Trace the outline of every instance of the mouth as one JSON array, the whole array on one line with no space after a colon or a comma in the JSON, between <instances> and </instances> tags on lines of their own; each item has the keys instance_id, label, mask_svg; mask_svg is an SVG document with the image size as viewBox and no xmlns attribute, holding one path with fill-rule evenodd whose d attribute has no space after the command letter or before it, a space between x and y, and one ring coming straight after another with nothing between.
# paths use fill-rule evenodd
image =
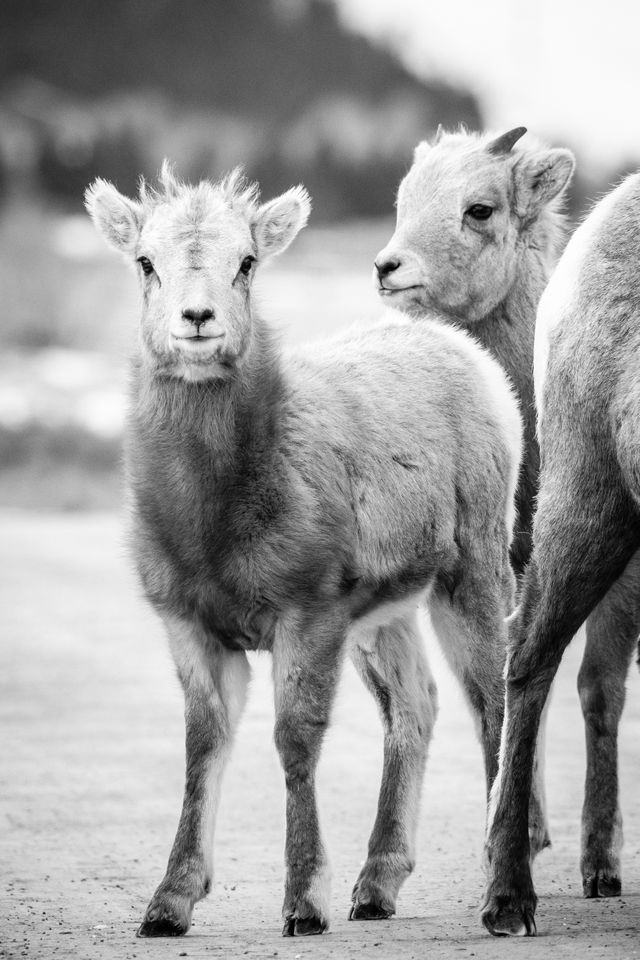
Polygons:
<instances>
[{"instance_id":1,"label":"mouth","mask_svg":"<svg viewBox=\"0 0 640 960\"><path fill-rule=\"evenodd\" d=\"M418 284L403 287L389 288L380 284L377 289L378 295L385 297L389 297L397 294L406 293L409 291L420 289Z\"/></svg>"},{"instance_id":2,"label":"mouth","mask_svg":"<svg viewBox=\"0 0 640 960\"><path fill-rule=\"evenodd\" d=\"M191 343L214 341L221 339L225 334L219 333L217 334L211 334L205 335L201 334L180 336L174 334L172 335L174 340L184 343L186 342Z\"/></svg>"},{"instance_id":3,"label":"mouth","mask_svg":"<svg viewBox=\"0 0 640 960\"><path fill-rule=\"evenodd\" d=\"M179 335L171 334L175 352L186 362L190 364L209 366L213 364L217 367L226 366L227 359L223 345L225 339L224 334L215 334Z\"/></svg>"}]
</instances>

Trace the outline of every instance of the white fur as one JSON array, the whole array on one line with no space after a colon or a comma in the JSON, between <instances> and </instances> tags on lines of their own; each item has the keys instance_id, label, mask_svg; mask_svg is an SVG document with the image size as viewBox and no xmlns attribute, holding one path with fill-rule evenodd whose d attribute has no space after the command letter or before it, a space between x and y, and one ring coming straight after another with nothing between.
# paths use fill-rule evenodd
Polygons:
<instances>
[{"instance_id":1,"label":"white fur","mask_svg":"<svg viewBox=\"0 0 640 960\"><path fill-rule=\"evenodd\" d=\"M329 863L325 860L313 874L308 888L304 896L313 906L319 916L325 921L327 925L326 929L329 930L330 904L331 880L331 873Z\"/></svg>"},{"instance_id":2,"label":"white fur","mask_svg":"<svg viewBox=\"0 0 640 960\"><path fill-rule=\"evenodd\" d=\"M511 537L515 519L515 503L514 499L520 466L522 450L522 423L514 391L508 377L499 363L476 341L464 332L444 324L442 328L451 339L454 346L462 347L468 354L470 363L475 365L484 381L494 417L510 455L511 469L506 518L507 528Z\"/></svg>"},{"instance_id":3,"label":"white fur","mask_svg":"<svg viewBox=\"0 0 640 960\"><path fill-rule=\"evenodd\" d=\"M579 278L582 267L592 244L603 224L609 217L618 199L620 188L617 188L601 200L572 236L540 300L537 313L534 347L534 385L539 428L542 420L544 405L544 390L551 343L555 332L569 314L580 289Z\"/></svg>"},{"instance_id":4,"label":"white fur","mask_svg":"<svg viewBox=\"0 0 640 960\"><path fill-rule=\"evenodd\" d=\"M356 644L363 649L369 651L375 648L376 631L380 628L387 626L399 621L414 621L419 608L424 606L431 588L430 584L428 587L400 600L382 603L361 617L352 625L347 638L350 646Z\"/></svg>"},{"instance_id":5,"label":"white fur","mask_svg":"<svg viewBox=\"0 0 640 960\"><path fill-rule=\"evenodd\" d=\"M207 878L213 879L213 842L223 774L231 750L233 733L240 718L246 702L250 670L246 654L238 652L218 651L214 660L209 660L206 654L206 641L190 623L166 616L165 621L172 655L182 677L187 679L187 689L198 689L207 693L214 703L218 701L226 711L231 734L216 753L207 760L207 786L205 800L199 811L200 819L200 846Z\"/></svg>"},{"instance_id":6,"label":"white fur","mask_svg":"<svg viewBox=\"0 0 640 960\"><path fill-rule=\"evenodd\" d=\"M215 827L220 798L223 773L229 756L230 745L210 762L207 779L207 788L205 800L201 812L201 843L206 875L211 882L213 878L213 851Z\"/></svg>"}]
</instances>

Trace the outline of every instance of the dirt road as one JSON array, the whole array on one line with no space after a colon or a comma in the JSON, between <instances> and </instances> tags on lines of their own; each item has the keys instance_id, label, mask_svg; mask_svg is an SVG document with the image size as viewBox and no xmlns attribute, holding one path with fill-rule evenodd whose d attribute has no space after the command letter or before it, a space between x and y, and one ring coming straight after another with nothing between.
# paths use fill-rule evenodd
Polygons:
<instances>
[{"instance_id":1,"label":"dirt road","mask_svg":"<svg viewBox=\"0 0 640 960\"><path fill-rule=\"evenodd\" d=\"M182 940L140 941L134 935L148 898L161 877L178 817L183 775L182 702L159 624L140 599L128 564L120 520L112 516L39 516L0 513L0 872L2 876L0 956L38 958L152 958L203 957L355 960L359 958L542 958L640 958L640 676L633 668L621 737L621 779L625 832L623 897L599 902L582 900L578 868L579 822L584 764L583 733L575 685L581 644L576 640L565 659L556 686L549 720L547 772L553 848L542 855L536 871L539 935L537 940L495 941L481 930L477 909L482 889L483 788L480 751L461 695L431 642L428 649L440 691L441 709L428 767L420 825L418 867L401 893L398 916L386 922L348 923L346 919L351 887L363 858L374 817L381 762L381 732L374 706L351 670L346 671L321 765L319 787L324 830L333 865L333 930L322 938L282 940L279 915L283 882L284 786L271 735L273 717L268 658L255 658L252 692L225 783L217 833L214 893L196 908L192 931Z\"/></svg>"}]
</instances>

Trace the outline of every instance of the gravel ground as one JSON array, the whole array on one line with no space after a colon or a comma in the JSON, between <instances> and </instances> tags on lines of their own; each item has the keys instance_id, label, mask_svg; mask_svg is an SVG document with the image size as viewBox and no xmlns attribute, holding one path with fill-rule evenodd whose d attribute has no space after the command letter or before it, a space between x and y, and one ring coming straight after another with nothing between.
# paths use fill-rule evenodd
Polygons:
<instances>
[{"instance_id":1,"label":"gravel ground","mask_svg":"<svg viewBox=\"0 0 640 960\"><path fill-rule=\"evenodd\" d=\"M547 772L553 847L541 856L536 872L539 938L497 942L483 932L477 915L482 886L483 785L480 752L466 707L435 646L427 641L440 692L441 708L428 767L419 833L418 867L401 892L397 916L390 921L347 923L350 890L363 858L374 815L381 764L382 736L373 703L350 668L345 673L319 774L320 805L333 868L332 931L322 938L282 940L280 914L283 877L284 786L271 736L273 717L268 658L255 657L252 693L225 781L216 842L216 881L211 896L196 907L193 928L184 940L136 941L134 932L154 887L162 875L180 809L183 769L183 732L181 695L158 622L140 598L126 556L121 521L114 515L43 515L0 513L0 872L2 876L0 956L39 958L159 958L220 956L226 958L434 958L631 958L640 956L640 675L633 668L621 734L621 786L626 838L623 861L624 897L599 902L582 900L578 868L579 822L584 764L583 734L575 683L582 645L577 639L565 657L554 692L548 727Z\"/></svg>"}]
</instances>

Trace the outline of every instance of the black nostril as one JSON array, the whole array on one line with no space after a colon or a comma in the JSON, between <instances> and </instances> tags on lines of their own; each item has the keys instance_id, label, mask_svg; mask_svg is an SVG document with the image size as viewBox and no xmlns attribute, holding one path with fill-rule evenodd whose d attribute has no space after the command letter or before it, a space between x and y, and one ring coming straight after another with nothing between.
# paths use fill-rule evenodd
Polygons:
<instances>
[{"instance_id":1,"label":"black nostril","mask_svg":"<svg viewBox=\"0 0 640 960\"><path fill-rule=\"evenodd\" d=\"M390 259L379 264L377 261L374 262L379 278L382 279L397 269L400 265L400 260Z\"/></svg>"},{"instance_id":2,"label":"black nostril","mask_svg":"<svg viewBox=\"0 0 640 960\"><path fill-rule=\"evenodd\" d=\"M191 309L184 309L182 312L182 317L187 320L195 324L199 325L204 323L208 320L212 319L214 315L213 310L206 308L201 310Z\"/></svg>"}]
</instances>

